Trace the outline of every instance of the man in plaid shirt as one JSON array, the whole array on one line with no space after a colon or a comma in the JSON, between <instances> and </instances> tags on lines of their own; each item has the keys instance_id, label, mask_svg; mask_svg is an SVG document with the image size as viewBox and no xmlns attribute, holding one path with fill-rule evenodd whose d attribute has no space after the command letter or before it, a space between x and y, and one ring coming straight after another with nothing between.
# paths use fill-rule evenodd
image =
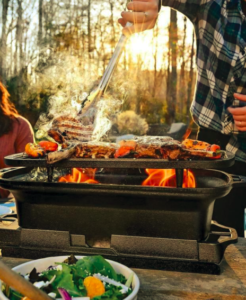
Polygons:
<instances>
[{"instance_id":1,"label":"man in plaid shirt","mask_svg":"<svg viewBox=\"0 0 246 300\"><path fill-rule=\"evenodd\" d=\"M191 113L195 121L200 128L198 139L213 143L219 144L223 148L235 154L236 160L235 166L229 172L246 175L246 139L246 105L246 85L246 0L160 0L162 5L170 7L184 14L190 19L194 26L197 42L197 77L196 94L191 106ZM127 5L129 11L121 13L122 17L118 22L123 26L128 22L135 23L130 27L125 27L122 32L127 35L134 32L138 32L153 28L157 19L160 6L158 8L158 0L134 0ZM228 218L232 218L232 210L235 210L235 205L236 199L239 206L236 210L235 219L241 219L246 202L238 198L246 199L245 194L246 191L241 189L241 194L235 196L235 203L227 203L228 213ZM243 229L243 220L240 220L240 225L237 229L242 236ZM221 200L223 213L226 215L223 205L225 205L225 199ZM237 108L232 108L236 104ZM227 224L224 225L230 225L235 223Z\"/></svg>"}]
</instances>

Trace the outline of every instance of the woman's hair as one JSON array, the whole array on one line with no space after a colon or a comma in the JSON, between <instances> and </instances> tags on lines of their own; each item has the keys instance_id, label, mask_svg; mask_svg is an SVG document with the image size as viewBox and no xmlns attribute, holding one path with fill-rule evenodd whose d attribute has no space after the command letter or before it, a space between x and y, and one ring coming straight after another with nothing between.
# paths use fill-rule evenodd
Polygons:
<instances>
[{"instance_id":1,"label":"woman's hair","mask_svg":"<svg viewBox=\"0 0 246 300\"><path fill-rule=\"evenodd\" d=\"M13 127L13 123L19 115L15 107L9 100L9 96L10 96L7 90L1 82L0 83L0 137L3 135L8 133L12 131Z\"/></svg>"}]
</instances>

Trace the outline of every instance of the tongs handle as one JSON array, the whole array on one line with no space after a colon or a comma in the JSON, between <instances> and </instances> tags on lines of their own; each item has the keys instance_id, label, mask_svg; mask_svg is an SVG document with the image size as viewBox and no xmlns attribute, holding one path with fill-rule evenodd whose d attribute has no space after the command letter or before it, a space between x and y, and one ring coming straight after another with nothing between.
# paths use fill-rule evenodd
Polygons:
<instances>
[{"instance_id":1,"label":"tongs handle","mask_svg":"<svg viewBox=\"0 0 246 300\"><path fill-rule=\"evenodd\" d=\"M119 60L121 54L125 45L127 38L124 34L122 34L117 44L113 54L105 71L98 87L98 88L101 92L101 96L107 87L110 79L115 68ZM131 24L132 23L127 23L126 26L130 26Z\"/></svg>"},{"instance_id":2,"label":"tongs handle","mask_svg":"<svg viewBox=\"0 0 246 300\"><path fill-rule=\"evenodd\" d=\"M101 97L105 91L108 85L109 81L116 66L119 60L121 54L125 45L127 38L124 34L122 34L117 44L113 54L105 71L100 82L98 87L90 93L86 99L82 102L82 109L88 100L92 102L93 102ZM130 26L131 24L129 21L126 25L126 26Z\"/></svg>"}]
</instances>

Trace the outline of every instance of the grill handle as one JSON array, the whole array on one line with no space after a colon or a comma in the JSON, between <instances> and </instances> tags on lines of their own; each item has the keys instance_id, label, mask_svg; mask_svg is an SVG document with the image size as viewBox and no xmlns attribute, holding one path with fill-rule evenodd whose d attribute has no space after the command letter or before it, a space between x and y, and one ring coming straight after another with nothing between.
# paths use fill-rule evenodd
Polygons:
<instances>
[{"instance_id":1,"label":"grill handle","mask_svg":"<svg viewBox=\"0 0 246 300\"><path fill-rule=\"evenodd\" d=\"M3 175L8 172L11 171L19 169L22 169L26 167L10 167L6 168L0 169L0 177L1 179Z\"/></svg>"},{"instance_id":2,"label":"grill handle","mask_svg":"<svg viewBox=\"0 0 246 300\"><path fill-rule=\"evenodd\" d=\"M233 184L232 182L233 187L246 187L246 176L242 176L238 175L230 174L231 178L232 176Z\"/></svg>"}]
</instances>

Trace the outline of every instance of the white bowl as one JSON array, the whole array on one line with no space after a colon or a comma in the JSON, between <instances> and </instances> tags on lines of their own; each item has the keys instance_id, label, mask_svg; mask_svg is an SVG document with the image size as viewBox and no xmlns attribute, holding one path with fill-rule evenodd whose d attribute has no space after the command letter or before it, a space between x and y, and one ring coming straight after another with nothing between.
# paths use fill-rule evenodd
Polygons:
<instances>
[{"instance_id":1,"label":"white bowl","mask_svg":"<svg viewBox=\"0 0 246 300\"><path fill-rule=\"evenodd\" d=\"M53 265L57 262L63 262L69 256L59 256L57 257L50 257L31 261L20 265L13 268L13 270L24 275L31 272L34 267L37 269L37 273L43 271L49 267L49 266ZM119 273L123 275L128 279L128 278L132 272L134 273L132 286L133 290L131 294L126 298L123 300L137 300L137 296L140 286L140 282L138 276L130 269L124 265L121 264L110 260L107 260L111 265L117 273ZM0 300L9 300L2 292L2 283L0 280ZM83 258L85 256L76 256L77 259ZM77 298L72 298L75 299Z\"/></svg>"}]
</instances>

